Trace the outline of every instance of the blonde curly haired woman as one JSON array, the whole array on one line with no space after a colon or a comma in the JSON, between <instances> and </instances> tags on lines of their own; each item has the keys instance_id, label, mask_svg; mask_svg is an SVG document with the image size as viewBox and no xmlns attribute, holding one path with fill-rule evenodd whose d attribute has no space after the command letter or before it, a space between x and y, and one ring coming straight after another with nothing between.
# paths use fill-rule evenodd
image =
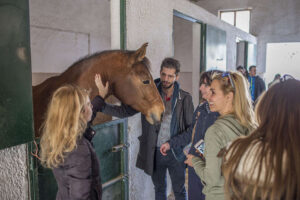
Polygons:
<instances>
[{"instance_id":1,"label":"blonde curly haired woman","mask_svg":"<svg viewBox=\"0 0 300 200\"><path fill-rule=\"evenodd\" d=\"M70 85L59 87L54 93L48 108L45 122L43 126L43 132L40 144L41 144L41 159L43 166L52 169L58 185L58 192L56 198L58 200L84 199L101 200L102 190L99 169L99 162L91 142L83 135L86 132L87 124L91 119L93 112L91 103L88 94L88 92L76 86Z\"/></svg>"},{"instance_id":2,"label":"blonde curly haired woman","mask_svg":"<svg viewBox=\"0 0 300 200\"><path fill-rule=\"evenodd\" d=\"M214 112L219 112L220 116L213 125L209 127L205 134L204 143L205 143L204 156L205 160L195 156L189 155L186 162L189 166L194 167L194 170L201 179L204 184L203 192L206 196L206 200L220 200L225 199L224 188L224 178L222 175L221 170L222 158L218 157L219 152L228 145L228 143L241 136L248 135L256 126L252 104L246 80L240 73L232 72L225 72L225 73L214 76L212 80L211 87L212 94L208 100L209 104L210 110Z\"/></svg>"}]
</instances>

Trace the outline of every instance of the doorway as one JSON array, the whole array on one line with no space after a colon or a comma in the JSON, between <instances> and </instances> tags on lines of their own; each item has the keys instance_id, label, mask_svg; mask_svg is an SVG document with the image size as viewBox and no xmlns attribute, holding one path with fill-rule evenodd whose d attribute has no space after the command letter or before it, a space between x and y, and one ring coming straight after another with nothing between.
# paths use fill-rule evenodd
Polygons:
<instances>
[{"instance_id":1,"label":"doorway","mask_svg":"<svg viewBox=\"0 0 300 200\"><path fill-rule=\"evenodd\" d=\"M194 105L199 105L199 85L200 77L201 47L201 36L202 24L198 20L194 19L176 11L174 11L173 24L173 52L175 59L178 59L181 64L179 83L180 83L182 89L188 92L192 95Z\"/></svg>"}]
</instances>

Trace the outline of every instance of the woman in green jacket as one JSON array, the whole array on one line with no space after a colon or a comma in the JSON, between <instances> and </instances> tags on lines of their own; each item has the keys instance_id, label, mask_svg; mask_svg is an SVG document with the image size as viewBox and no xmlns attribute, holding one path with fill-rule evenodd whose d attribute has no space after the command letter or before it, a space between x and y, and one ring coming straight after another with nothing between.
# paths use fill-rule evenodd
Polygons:
<instances>
[{"instance_id":1,"label":"woman in green jacket","mask_svg":"<svg viewBox=\"0 0 300 200\"><path fill-rule=\"evenodd\" d=\"M206 195L206 200L220 200L225 199L224 190L224 178L221 173L222 158L218 157L218 153L232 141L238 137L248 135L256 126L256 122L255 122L251 99L246 81L247 80L238 73L232 72L225 72L225 73L214 76L211 86L212 93L210 98L208 99L211 112L219 112L221 116L216 121L207 131L204 139L205 147L203 159L190 155L185 163L194 168L197 174L201 179L204 185L203 193Z\"/></svg>"}]
</instances>

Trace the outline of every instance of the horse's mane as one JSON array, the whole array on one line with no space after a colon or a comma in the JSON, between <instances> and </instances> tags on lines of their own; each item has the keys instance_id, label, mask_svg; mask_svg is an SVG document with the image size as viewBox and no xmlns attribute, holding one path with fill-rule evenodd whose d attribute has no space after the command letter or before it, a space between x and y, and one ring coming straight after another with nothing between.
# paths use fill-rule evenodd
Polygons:
<instances>
[{"instance_id":1,"label":"horse's mane","mask_svg":"<svg viewBox=\"0 0 300 200\"><path fill-rule=\"evenodd\" d=\"M108 53L119 52L121 51L119 50L105 50L107 51L96 52L91 55L87 55L74 62L69 68L70 68L79 64L84 64L84 62L89 60L95 57L99 57L103 56Z\"/></svg>"},{"instance_id":2,"label":"horse's mane","mask_svg":"<svg viewBox=\"0 0 300 200\"><path fill-rule=\"evenodd\" d=\"M135 52L136 51L122 50L105 50L107 51L96 52L91 55L87 55L74 62L70 67L63 72L67 71L75 66L79 65L84 66L85 62L87 62L92 59L96 57L101 57L107 54L112 53L123 52L124 54L129 56L131 54ZM145 57L143 57L145 58L141 61L148 71L150 72L151 68L149 59Z\"/></svg>"}]
</instances>

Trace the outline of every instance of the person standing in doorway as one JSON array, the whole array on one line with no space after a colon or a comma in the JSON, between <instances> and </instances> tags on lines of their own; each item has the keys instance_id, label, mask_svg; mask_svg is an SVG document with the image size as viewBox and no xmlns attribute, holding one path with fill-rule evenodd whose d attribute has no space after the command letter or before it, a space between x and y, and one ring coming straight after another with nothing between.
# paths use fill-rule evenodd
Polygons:
<instances>
[{"instance_id":1,"label":"person standing in doorway","mask_svg":"<svg viewBox=\"0 0 300 200\"><path fill-rule=\"evenodd\" d=\"M250 86L250 92L252 100L255 103L258 97L266 90L264 81L258 76L256 74L256 66L252 65L249 69L249 75L248 79Z\"/></svg>"},{"instance_id":2,"label":"person standing in doorway","mask_svg":"<svg viewBox=\"0 0 300 200\"><path fill-rule=\"evenodd\" d=\"M236 71L240 71L238 72L242 73L242 76L243 74L245 78L248 79L249 74L246 67L244 67L240 65L236 68Z\"/></svg>"},{"instance_id":3,"label":"person standing in doorway","mask_svg":"<svg viewBox=\"0 0 300 200\"><path fill-rule=\"evenodd\" d=\"M162 120L159 124L151 125L146 119L144 115L141 115L142 127L142 134L139 136L140 146L137 159L136 166L141 169L147 174L151 176L154 186L156 200L167 200L167 170L168 170L171 178L172 186L176 200L186 200L187 197L184 185L185 179L185 163L184 165L185 156L183 152L183 147L173 148L166 152L167 156L163 156L160 152L160 146L172 138L180 134L184 134L192 123L193 114L194 108L191 95L187 92L181 89L177 81L179 77L180 67L179 61L173 58L165 58L162 63L160 69L160 78L155 80L156 86L162 97L165 107L165 111L163 115ZM116 105L105 104L99 111L114 116L122 118L134 115L137 111L127 105L116 106ZM101 77L96 80L97 87L103 88ZM104 100L98 97L99 102Z\"/></svg>"},{"instance_id":4,"label":"person standing in doorway","mask_svg":"<svg viewBox=\"0 0 300 200\"><path fill-rule=\"evenodd\" d=\"M166 143L163 144L160 149L162 155L167 155L166 151L167 151L171 148L183 146L187 146L190 142L190 148L188 152L189 155L193 155L199 157L199 155L196 150L195 145L199 141L204 139L205 133L208 128L218 119L219 113L210 111L208 102L207 101L211 94L210 86L212 81L213 74L221 73L221 71L213 70L212 71L202 72L200 79L200 87L199 89L203 100L198 106L195 110L193 117L193 121L191 126L187 129L186 134L181 134L173 138ZM203 186L200 179L196 173L193 167L188 167L188 200L205 200L205 196L202 192Z\"/></svg>"}]
</instances>

